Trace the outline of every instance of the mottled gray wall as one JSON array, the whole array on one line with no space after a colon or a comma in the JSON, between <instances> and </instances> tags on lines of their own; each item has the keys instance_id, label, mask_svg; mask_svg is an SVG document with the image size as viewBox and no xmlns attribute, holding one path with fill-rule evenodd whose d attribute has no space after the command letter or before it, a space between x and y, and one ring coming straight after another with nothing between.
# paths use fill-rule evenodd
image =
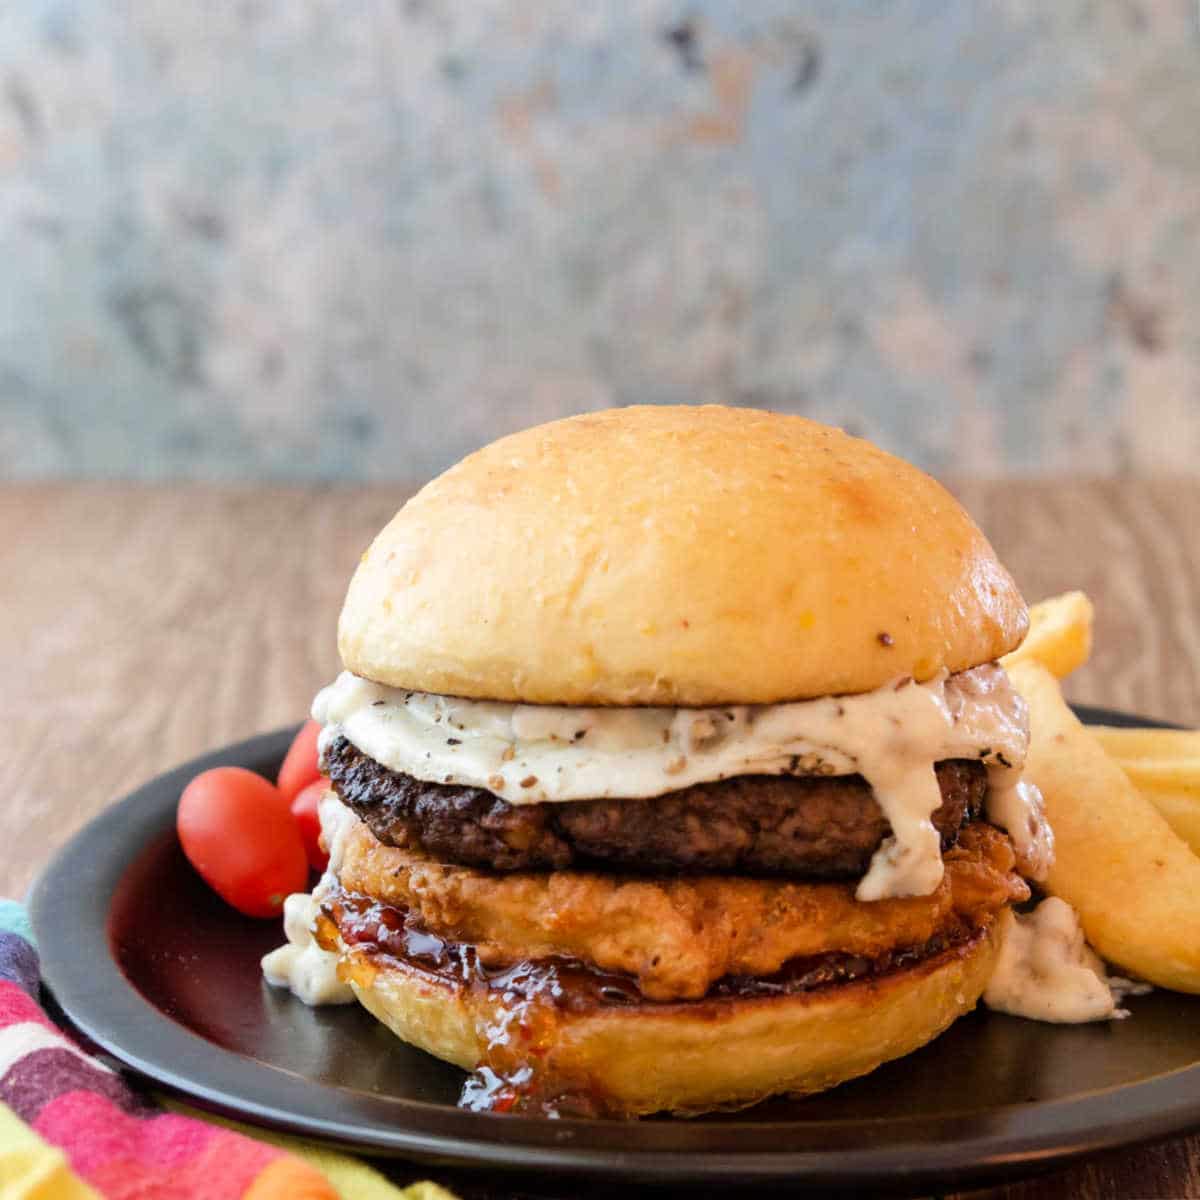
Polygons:
<instances>
[{"instance_id":1,"label":"mottled gray wall","mask_svg":"<svg viewBox=\"0 0 1200 1200\"><path fill-rule=\"evenodd\" d=\"M1200 40L1189 0L828 0L621 0L242 0L15 0L0 6L0 474L387 479L428 473L501 432L567 412L638 401L722 400L802 411L861 431L940 472L1193 470L1200 450Z\"/></svg>"}]
</instances>

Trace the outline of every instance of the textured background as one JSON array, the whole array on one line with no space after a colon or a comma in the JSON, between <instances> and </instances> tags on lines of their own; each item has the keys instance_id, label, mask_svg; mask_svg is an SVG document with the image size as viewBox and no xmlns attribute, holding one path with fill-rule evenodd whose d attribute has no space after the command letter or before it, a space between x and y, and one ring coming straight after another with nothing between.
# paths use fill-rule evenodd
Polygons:
<instances>
[{"instance_id":1,"label":"textured background","mask_svg":"<svg viewBox=\"0 0 1200 1200\"><path fill-rule=\"evenodd\" d=\"M544 418L616 403L717 400L796 410L848 426L942 473L1193 471L1200 451L1200 39L1188 0L828 1L470 0L242 0L15 0L0 6L0 473L11 477L410 478L431 472L494 435Z\"/></svg>"}]
</instances>

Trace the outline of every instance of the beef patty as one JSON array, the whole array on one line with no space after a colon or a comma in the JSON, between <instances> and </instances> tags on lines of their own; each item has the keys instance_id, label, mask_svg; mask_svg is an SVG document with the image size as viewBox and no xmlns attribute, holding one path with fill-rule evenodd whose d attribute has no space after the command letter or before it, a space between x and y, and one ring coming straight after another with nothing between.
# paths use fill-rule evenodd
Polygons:
<instances>
[{"instance_id":1,"label":"beef patty","mask_svg":"<svg viewBox=\"0 0 1200 1200\"><path fill-rule=\"evenodd\" d=\"M822 880L861 876L890 827L863 776L740 776L681 789L652 798L596 800L513 805L482 788L424 781L385 768L340 737L326 749L324 763L337 794L385 845L416 848L439 860L502 871L604 866L635 871L668 869L737 874L783 874ZM943 802L932 816L945 850L953 845L963 823L979 815L988 784L984 765L974 760L946 760L935 765Z\"/></svg>"}]
</instances>

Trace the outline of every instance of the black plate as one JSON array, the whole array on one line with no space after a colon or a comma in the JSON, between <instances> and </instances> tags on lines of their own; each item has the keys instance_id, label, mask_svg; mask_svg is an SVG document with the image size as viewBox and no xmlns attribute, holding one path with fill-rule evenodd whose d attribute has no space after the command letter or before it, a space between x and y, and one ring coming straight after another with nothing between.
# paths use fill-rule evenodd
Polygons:
<instances>
[{"instance_id":1,"label":"black plate","mask_svg":"<svg viewBox=\"0 0 1200 1200\"><path fill-rule=\"evenodd\" d=\"M1087 1153L1160 1137L1200 1125L1200 1004L1163 990L1131 1000L1132 1020L1061 1028L979 1010L929 1046L860 1080L805 1100L777 1100L732 1116L630 1123L478 1115L454 1107L462 1073L397 1041L358 1007L312 1010L261 983L257 958L282 940L278 923L246 920L223 905L191 871L172 832L175 806L182 786L201 769L234 763L272 776L294 732L289 729L228 747L158 778L100 815L65 847L35 885L31 906L46 982L70 1022L115 1058L204 1107L377 1154L400 1154L420 1161L647 1183L745 1186L758 1180L803 1190L875 1187L910 1190L976 1183L1047 1168ZM1081 708L1085 721L1135 723L1123 714Z\"/></svg>"}]
</instances>

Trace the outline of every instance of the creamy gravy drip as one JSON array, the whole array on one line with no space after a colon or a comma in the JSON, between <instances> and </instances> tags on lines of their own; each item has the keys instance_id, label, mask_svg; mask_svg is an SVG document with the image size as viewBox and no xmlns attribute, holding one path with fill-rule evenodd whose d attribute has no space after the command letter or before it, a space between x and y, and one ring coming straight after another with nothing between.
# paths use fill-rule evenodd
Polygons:
<instances>
[{"instance_id":1,"label":"creamy gravy drip","mask_svg":"<svg viewBox=\"0 0 1200 1200\"><path fill-rule=\"evenodd\" d=\"M315 698L312 715L323 724L320 747L341 735L384 767L430 782L485 788L515 805L606 798L648 798L697 784L740 775L862 774L894 831L879 848L856 893L861 901L931 893L943 875L938 834L929 818L941 802L932 764L950 758L976 758L988 765L992 784L1005 801L994 819L1027 843L1029 862L1048 857L1047 835L1033 792L1013 788L1028 747L1027 709L998 665L990 664L951 676L943 672L922 684L903 677L873 692L771 705L734 705L706 708L541 706L473 700L389 688L344 672Z\"/></svg>"},{"instance_id":2,"label":"creamy gravy drip","mask_svg":"<svg viewBox=\"0 0 1200 1200\"><path fill-rule=\"evenodd\" d=\"M1023 779L1014 771L988 767L989 787L985 812L989 822L1005 830L1012 840L1019 870L1025 877L1038 881L1044 881L1054 861L1054 839L1052 829L1045 817L1044 800L1040 791L1031 781Z\"/></svg>"},{"instance_id":3,"label":"creamy gravy drip","mask_svg":"<svg viewBox=\"0 0 1200 1200\"><path fill-rule=\"evenodd\" d=\"M284 906L284 928L287 942L262 958L261 966L264 977L272 986L286 988L305 1004L312 1006L350 1003L355 999L352 989L337 978L337 956L318 947L312 935L312 928L318 910L309 893L296 893L287 897Z\"/></svg>"},{"instance_id":4,"label":"creamy gravy drip","mask_svg":"<svg viewBox=\"0 0 1200 1200\"><path fill-rule=\"evenodd\" d=\"M1104 963L1087 944L1075 909L1058 897L1047 898L1029 914L1012 914L997 963L983 997L989 1007L1014 1015L1053 1023L1076 1023L1123 1018L1130 1014L1119 1006L1123 995L1146 990L1145 986L1108 978Z\"/></svg>"},{"instance_id":5,"label":"creamy gravy drip","mask_svg":"<svg viewBox=\"0 0 1200 1200\"><path fill-rule=\"evenodd\" d=\"M264 978L273 986L288 989L301 1001L311 1006L349 1003L355 998L352 989L338 979L336 972L337 954L323 950L316 942L313 933L321 902L337 885L337 873L340 869L347 837L359 820L330 790L320 799L318 811L323 840L331 860L312 893L295 893L287 897L284 904L284 931L287 942L261 958L261 967Z\"/></svg>"}]
</instances>

